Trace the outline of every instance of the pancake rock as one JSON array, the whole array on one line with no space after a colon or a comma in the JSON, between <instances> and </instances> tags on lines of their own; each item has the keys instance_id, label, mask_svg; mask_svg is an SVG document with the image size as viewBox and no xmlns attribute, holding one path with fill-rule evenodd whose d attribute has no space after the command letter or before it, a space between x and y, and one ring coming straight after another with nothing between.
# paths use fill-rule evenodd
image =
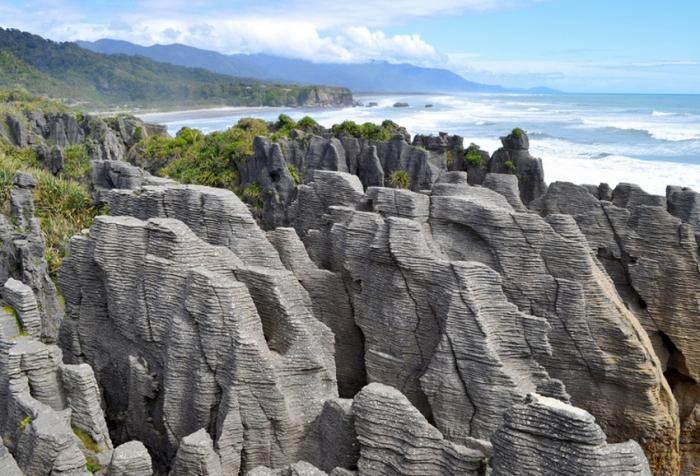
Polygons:
<instances>
[{"instance_id":1,"label":"pancake rock","mask_svg":"<svg viewBox=\"0 0 700 476\"><path fill-rule=\"evenodd\" d=\"M13 316L2 310L0 317L2 333L0 337L0 429L3 439L15 456L19 468L26 474L45 474L56 473L85 474L86 457L106 465L109 461L112 445L100 403L100 392L93 373L88 365L67 365L62 363L62 352L57 346L44 344L22 331L22 316L16 310Z\"/></svg>"},{"instance_id":2,"label":"pancake rock","mask_svg":"<svg viewBox=\"0 0 700 476\"><path fill-rule=\"evenodd\" d=\"M10 217L0 214L0 284L5 286L0 293L6 300L11 302L26 320L27 332L37 337L37 323L40 327L40 336L47 343L55 342L63 313L57 295L57 289L49 276L48 267L44 256L45 244L38 220L34 215L35 210L32 195L36 182L31 175L19 171L14 178L10 198ZM27 294L30 289L34 296Z\"/></svg>"},{"instance_id":3,"label":"pancake rock","mask_svg":"<svg viewBox=\"0 0 700 476\"><path fill-rule=\"evenodd\" d=\"M171 470L168 476L222 476L223 474L219 458L214 449L212 439L204 429L200 430L183 438L181 441Z\"/></svg>"},{"instance_id":4,"label":"pancake rock","mask_svg":"<svg viewBox=\"0 0 700 476\"><path fill-rule=\"evenodd\" d=\"M630 475L651 476L649 466L639 445L633 441L615 444L607 444L605 435L589 413L551 398L530 394L523 404L517 404L506 413L502 426L497 430L492 439L494 452L492 460L492 476L539 475Z\"/></svg>"},{"instance_id":5,"label":"pancake rock","mask_svg":"<svg viewBox=\"0 0 700 476\"><path fill-rule=\"evenodd\" d=\"M526 205L546 192L547 188L544 179L544 172L541 159L532 157L529 151L529 139L526 133L519 129L514 129L512 133L500 139L503 147L494 152L489 162L489 172L513 174L517 176L519 185L521 199Z\"/></svg>"},{"instance_id":6,"label":"pancake rock","mask_svg":"<svg viewBox=\"0 0 700 476\"><path fill-rule=\"evenodd\" d=\"M122 444L114 450L109 466L106 471L107 476L150 476L153 474L151 458L145 446L140 441L133 441Z\"/></svg>"},{"instance_id":7,"label":"pancake rock","mask_svg":"<svg viewBox=\"0 0 700 476\"><path fill-rule=\"evenodd\" d=\"M157 202L167 211L172 203L184 220L198 218L199 230L210 238L223 240L242 253L201 241L183 222L168 218L98 217L89 234L72 238L70 255L59 274L65 295L67 316L61 333L67 359L90 362L104 391L106 409L117 435L140 440L153 452L155 466L168 469L183 438L203 428L211 435L223 473L232 474L261 465L279 467L297 461L309 428L321 411L324 399L337 397L332 332L313 317L310 298L293 275L282 266L274 249L258 229L264 247L250 233L242 246L232 235L222 235L241 220L241 227L256 229L250 216L229 216L225 221L207 224L207 214L199 215L199 210L233 202L239 211L245 208L231 192L201 188L155 188L150 195L122 194L118 206L147 213L155 208L155 201L141 209L125 200L150 200L161 194ZM278 267L262 267L266 260L256 251L269 249L277 258L268 262Z\"/></svg>"},{"instance_id":8,"label":"pancake rock","mask_svg":"<svg viewBox=\"0 0 700 476\"><path fill-rule=\"evenodd\" d=\"M430 195L386 188L370 188L363 197L354 176L318 170L314 182L299 187L298 197L288 213L318 266L343 274L353 301L354 316L365 337L365 359L368 381L385 383L400 389L423 414L432 418L447 438L459 443L472 438L489 438L500 424L504 411L532 392L567 400L593 414L613 441L639 440L656 472L672 474L679 468L677 407L649 341L634 315L627 310L572 218L556 214L543 219L536 214L514 210L504 196L487 189L463 184L456 176L435 184Z\"/></svg>"},{"instance_id":9,"label":"pancake rock","mask_svg":"<svg viewBox=\"0 0 700 476\"><path fill-rule=\"evenodd\" d=\"M696 405L700 402L700 349L697 338L700 327L697 317L700 313L700 264L695 224L695 192L670 188L668 198L646 194L636 185L620 184L612 191L611 201L599 200L582 187L567 183L551 184L547 194L534 205L542 214L565 213L573 216L599 261L604 265L625 304L637 317L651 338L680 407L679 412L683 428L681 452L688 455L696 453L700 441L694 415ZM700 460L684 463L684 470L691 474L700 467Z\"/></svg>"},{"instance_id":10,"label":"pancake rock","mask_svg":"<svg viewBox=\"0 0 700 476\"><path fill-rule=\"evenodd\" d=\"M360 475L380 474L385 475L417 475L440 474L481 475L485 474L486 460L482 445L475 444L471 447L461 446L446 440L438 430L430 425L422 414L397 389L384 385L373 383L364 388L354 399L353 410L360 449L360 456L358 467Z\"/></svg>"}]
</instances>

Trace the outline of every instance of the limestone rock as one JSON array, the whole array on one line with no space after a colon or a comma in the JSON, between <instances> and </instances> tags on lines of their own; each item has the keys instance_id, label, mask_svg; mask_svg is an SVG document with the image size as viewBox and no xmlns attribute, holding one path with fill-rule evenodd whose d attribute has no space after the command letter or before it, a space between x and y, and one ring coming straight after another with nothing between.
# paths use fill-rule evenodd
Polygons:
<instances>
[{"instance_id":1,"label":"limestone rock","mask_svg":"<svg viewBox=\"0 0 700 476\"><path fill-rule=\"evenodd\" d=\"M484 474L486 463L486 455L478 449L457 445L446 440L439 431L430 425L425 418L398 390L385 385L374 383L365 387L355 398L353 405L353 411L360 449L360 458L358 464L359 474L406 475L446 474L463 475L479 475Z\"/></svg>"},{"instance_id":2,"label":"limestone rock","mask_svg":"<svg viewBox=\"0 0 700 476\"><path fill-rule=\"evenodd\" d=\"M325 402L322 412L315 423L307 442L307 454L304 458L323 471L330 471L336 468L356 468L359 455L359 447L355 430L351 399L333 399Z\"/></svg>"},{"instance_id":3,"label":"limestone rock","mask_svg":"<svg viewBox=\"0 0 700 476\"><path fill-rule=\"evenodd\" d=\"M214 449L212 440L208 433L203 429L183 438L180 443L172 468L169 474L171 476L222 476L223 474L219 458Z\"/></svg>"},{"instance_id":4,"label":"limestone rock","mask_svg":"<svg viewBox=\"0 0 700 476\"><path fill-rule=\"evenodd\" d=\"M588 412L553 399L531 393L523 403L516 405L506 413L502 426L497 430L492 439L494 452L492 460L492 476L539 475L651 475L648 464L640 446L634 440L616 444L607 444L605 435Z\"/></svg>"},{"instance_id":5,"label":"limestone rock","mask_svg":"<svg viewBox=\"0 0 700 476\"><path fill-rule=\"evenodd\" d=\"M4 445L0 437L0 474L8 476L24 476L22 472L16 462L14 458L9 452L7 448Z\"/></svg>"},{"instance_id":6,"label":"limestone rock","mask_svg":"<svg viewBox=\"0 0 700 476\"><path fill-rule=\"evenodd\" d=\"M257 467L246 473L246 476L327 476L327 473L322 471L305 461L299 461L285 468L279 469L273 469L261 466Z\"/></svg>"},{"instance_id":7,"label":"limestone rock","mask_svg":"<svg viewBox=\"0 0 700 476\"><path fill-rule=\"evenodd\" d=\"M45 244L39 221L34 215L34 207L32 191L36 183L31 175L19 172L14 178L14 184L10 196L10 218L0 213L0 283L5 284L12 277L15 281L10 281L10 289L5 289L2 293L8 293L9 299L18 307L17 311L26 314L27 322L27 332L35 332L36 316L32 310L31 298L23 287L21 291L18 281L29 287L34 294L34 301L40 317L41 339L49 343L56 341L59 326L63 316L63 311L59 302L57 290L48 273L48 266L44 256Z\"/></svg>"},{"instance_id":8,"label":"limestone rock","mask_svg":"<svg viewBox=\"0 0 700 476\"><path fill-rule=\"evenodd\" d=\"M28 335L35 338L39 338L41 334L41 326L42 324L37 302L33 292L30 287L19 281L13 278L9 278L0 290L0 296L13 308L22 324L22 331Z\"/></svg>"},{"instance_id":9,"label":"limestone rock","mask_svg":"<svg viewBox=\"0 0 700 476\"><path fill-rule=\"evenodd\" d=\"M138 441L132 441L119 446L114 450L110 464L106 471L106 476L152 476L153 473L150 455L144 445Z\"/></svg>"},{"instance_id":10,"label":"limestone rock","mask_svg":"<svg viewBox=\"0 0 700 476\"><path fill-rule=\"evenodd\" d=\"M503 147L497 150L490 159L489 166L489 172L514 174L518 179L521 200L526 204L545 193L546 187L544 180L544 172L541 160L531 156L529 152L529 140L526 133L522 131L518 134L511 134L501 138Z\"/></svg>"},{"instance_id":11,"label":"limestone rock","mask_svg":"<svg viewBox=\"0 0 700 476\"><path fill-rule=\"evenodd\" d=\"M694 227L666 210L666 198L648 194L635 185L619 184L612 193L612 203L598 200L581 187L566 183L554 183L543 198L535 205L544 216L564 212L572 216L585 237L588 244L607 271L625 305L633 312L650 337L680 406L679 413L682 420L691 415L700 395L700 352L695 337L700 330L697 318L700 313L700 261ZM692 194L683 199L683 191L669 193L670 200L669 209L690 221L692 206L682 205L685 200L692 204ZM700 440L692 442L683 434L680 438L693 448Z\"/></svg>"},{"instance_id":12,"label":"limestone rock","mask_svg":"<svg viewBox=\"0 0 700 476\"><path fill-rule=\"evenodd\" d=\"M656 472L672 474L678 468L678 418L676 405L649 340L633 314L627 309L572 218L561 214L547 215L547 221L532 213L515 211L502 195L485 188L458 183L435 183L430 195L400 191L371 191L353 203L334 204L332 191L323 183L332 172L325 172L302 189L292 208L298 233L318 266L342 273L352 300L354 316L365 337L365 359L368 381L394 385L450 439L463 444L474 438L489 438L501 422L503 412L533 391L566 400L591 412L614 442L634 438L642 442ZM584 190L582 197L596 198Z\"/></svg>"},{"instance_id":13,"label":"limestone rock","mask_svg":"<svg viewBox=\"0 0 700 476\"><path fill-rule=\"evenodd\" d=\"M337 397L332 332L313 317L311 301L293 274L280 265L277 269L245 264L259 261L260 256L243 255L238 258L230 249L205 243L180 221L158 217L145 222L133 217L98 217L88 236L74 237L61 274L67 309L63 341L71 353L68 360L80 358L91 364L104 392L107 413L118 429L154 448L156 461L165 467L173 459L181 439L202 428L212 435L223 473L235 473L261 465L280 467L298 460L307 434L327 398ZM198 192L195 204L220 212L231 211L220 205L243 206L226 194L201 188L172 188L176 196L161 201L178 200L184 207L191 192ZM229 215L226 222L212 225L254 227L254 222ZM200 222L199 229L214 241L218 234ZM248 235L248 246L255 247L255 236ZM275 249L264 241L278 259Z\"/></svg>"}]
</instances>

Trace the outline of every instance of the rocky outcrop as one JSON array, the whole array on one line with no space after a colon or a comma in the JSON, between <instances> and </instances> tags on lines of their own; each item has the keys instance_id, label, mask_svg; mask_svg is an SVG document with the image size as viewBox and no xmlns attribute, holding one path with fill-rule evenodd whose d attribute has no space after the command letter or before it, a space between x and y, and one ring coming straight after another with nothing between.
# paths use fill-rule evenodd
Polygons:
<instances>
[{"instance_id":1,"label":"rocky outcrop","mask_svg":"<svg viewBox=\"0 0 700 476\"><path fill-rule=\"evenodd\" d=\"M22 273L10 274L13 257L2 256L6 277L0 288L0 436L20 470L83 472L83 464L100 464L106 474L490 474L694 474L699 446L695 344L698 289L697 196L690 190L670 189L666 197L653 196L634 186L577 186L555 183L535 199L538 174L487 173L473 186L467 172L447 164L451 150L467 161L460 138L420 136L410 146L401 132L388 142L294 132L293 139L276 143L260 138L242 176L265 189L261 218L270 231L263 232L248 208L230 191L161 180L121 161L93 160L91 177L96 199L112 211L73 239L59 277L67 314L61 322L58 348L45 330L40 295ZM14 220L3 220L0 230L13 240L39 232L32 214L31 178L19 175L12 195ZM527 135L514 134L503 139L504 151L527 159ZM415 182L409 190L385 187L391 172L404 167ZM527 208L522 186L534 196ZM13 464L0 449L0 464Z\"/></svg>"},{"instance_id":2,"label":"rocky outcrop","mask_svg":"<svg viewBox=\"0 0 700 476\"><path fill-rule=\"evenodd\" d=\"M84 145L93 160L125 160L130 150L140 139L154 135L163 135L167 133L164 127L146 123L132 116L123 115L107 118L73 112L44 112L34 107L7 113L0 119L0 138L19 148L33 147L40 162L53 173L57 174L63 169L64 151L67 146Z\"/></svg>"},{"instance_id":3,"label":"rocky outcrop","mask_svg":"<svg viewBox=\"0 0 700 476\"><path fill-rule=\"evenodd\" d=\"M634 315L626 309L572 218L554 214L545 220L532 213L515 211L503 195L450 178L433 186L431 196L396 189L370 188L363 197L350 175L317 171L314 182L299 188L298 199L289 211L299 234L319 266L342 274L352 298L355 320L365 336L365 362L369 381L385 383L400 389L422 413L432 418L448 439L460 443L472 438L489 438L500 424L504 411L534 391L567 400L593 413L613 442L636 438L643 443L656 471L674 473L678 464L678 423L676 406L650 342Z\"/></svg>"},{"instance_id":4,"label":"rocky outcrop","mask_svg":"<svg viewBox=\"0 0 700 476\"><path fill-rule=\"evenodd\" d=\"M679 413L682 420L688 420L683 425L682 444L694 449L699 442L694 417L695 407L700 401L700 353L696 337L700 329L697 317L700 313L700 302L698 298L700 287L700 260L698 255L697 230L693 224L694 196L693 191L670 189L668 206L665 197L649 195L635 185L619 184L612 193L611 201L600 200L589 193L587 189L568 183L557 183L551 185L546 195L535 203L537 209L544 215L567 213L575 219L587 242L607 271L624 303L636 316L650 337L680 407ZM694 463L688 474L698 470Z\"/></svg>"},{"instance_id":5,"label":"rocky outcrop","mask_svg":"<svg viewBox=\"0 0 700 476\"><path fill-rule=\"evenodd\" d=\"M220 460L214 449L212 439L204 429L200 430L183 438L181 441L171 470L168 476L223 476Z\"/></svg>"},{"instance_id":6,"label":"rocky outcrop","mask_svg":"<svg viewBox=\"0 0 700 476\"><path fill-rule=\"evenodd\" d=\"M541 159L532 157L529 152L529 138L525 132L519 129L514 129L512 133L500 139L503 147L497 150L490 159L488 168L490 173L505 173L517 176L519 184L520 196L523 202L527 204L544 194L547 188L544 179L544 172Z\"/></svg>"},{"instance_id":7,"label":"rocky outcrop","mask_svg":"<svg viewBox=\"0 0 700 476\"><path fill-rule=\"evenodd\" d=\"M349 89L340 87L331 87L316 86L308 88L302 88L298 97L295 106L304 107L332 107L353 106L354 102L352 94Z\"/></svg>"},{"instance_id":8,"label":"rocky outcrop","mask_svg":"<svg viewBox=\"0 0 700 476\"><path fill-rule=\"evenodd\" d=\"M26 474L85 474L86 458L104 465L109 461L112 445L100 404L101 396L91 368L87 365L67 365L62 362L62 353L57 346L45 344L23 331L28 327L23 320L27 314L20 309L12 309L18 318L5 312L0 314L2 333L0 341L0 430L3 439L14 454L18 466ZM20 288L23 294L29 289L11 281L4 289Z\"/></svg>"},{"instance_id":9,"label":"rocky outcrop","mask_svg":"<svg viewBox=\"0 0 700 476\"><path fill-rule=\"evenodd\" d=\"M651 475L647 462L639 445L633 441L615 444L607 444L605 435L589 413L553 399L531 393L523 403L516 405L505 414L504 421L492 438L494 454L492 460L493 476L537 475L641 475Z\"/></svg>"},{"instance_id":10,"label":"rocky outcrop","mask_svg":"<svg viewBox=\"0 0 700 476\"><path fill-rule=\"evenodd\" d=\"M24 476L22 472L16 462L14 458L10 453L3 443L0 437L0 474L11 476Z\"/></svg>"},{"instance_id":11,"label":"rocky outcrop","mask_svg":"<svg viewBox=\"0 0 700 476\"><path fill-rule=\"evenodd\" d=\"M458 445L446 440L440 432L429 424L423 415L397 390L389 386L373 383L364 388L355 398L352 406L360 449L358 468L360 475L380 474L385 475L417 475L439 474L482 475L485 471L487 456L482 449L487 443L467 447Z\"/></svg>"},{"instance_id":12,"label":"rocky outcrop","mask_svg":"<svg viewBox=\"0 0 700 476\"><path fill-rule=\"evenodd\" d=\"M10 196L10 217L0 214L0 284L5 285L2 294L5 299L12 302L27 320L27 332L35 336L36 312L40 316L41 338L48 343L55 342L63 313L59 302L57 290L49 275L48 268L44 255L45 245L38 219L34 215L34 206L32 195L36 182L30 174L18 173L14 178L14 184ZM30 296L24 286L28 286L35 296Z\"/></svg>"},{"instance_id":13,"label":"rocky outcrop","mask_svg":"<svg viewBox=\"0 0 700 476\"><path fill-rule=\"evenodd\" d=\"M233 193L199 187L153 188L151 194L123 194L116 209L126 210L128 200L148 197L162 204L180 204L169 210L186 220L189 204L197 203L197 229L211 240L224 240L241 253L203 242L181 221L157 217L146 221L128 217L98 217L89 235L76 237L71 241L71 255L62 269L61 279L66 301L67 317L62 336L71 360L80 359L91 363L104 391L107 412L120 433L144 442L154 453L157 465L167 468L183 438L203 427L212 435L223 473L228 474L262 465L277 467L299 460L305 438L325 399L337 396L332 332L313 317L311 300L292 273L283 268L277 254ZM227 215L227 222L218 222L219 231L207 226L207 213L200 214L200 204L218 216L238 209L239 215ZM223 235L225 227L237 227L236 234L257 228L260 242L249 232L243 245L233 234ZM265 262L257 250L269 249L277 259ZM143 214L155 209L148 206L139 209Z\"/></svg>"},{"instance_id":14,"label":"rocky outcrop","mask_svg":"<svg viewBox=\"0 0 700 476\"><path fill-rule=\"evenodd\" d=\"M151 459L147 450L141 442L137 441L132 441L118 446L114 451L109 465L106 471L106 476L151 476L153 473Z\"/></svg>"}]
</instances>

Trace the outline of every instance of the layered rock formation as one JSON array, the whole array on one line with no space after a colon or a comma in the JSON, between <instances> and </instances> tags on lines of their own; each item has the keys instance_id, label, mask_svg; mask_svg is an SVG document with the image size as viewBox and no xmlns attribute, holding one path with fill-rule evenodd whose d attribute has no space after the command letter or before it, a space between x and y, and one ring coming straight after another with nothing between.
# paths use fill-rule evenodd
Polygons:
<instances>
[{"instance_id":1,"label":"layered rock formation","mask_svg":"<svg viewBox=\"0 0 700 476\"><path fill-rule=\"evenodd\" d=\"M516 137L512 134L502 138L504 147L495 152L493 156L473 145L465 151L462 138L442 133L438 136L416 136L411 144L409 135L399 130L390 141L379 141L345 135L335 136L329 131L320 130L315 133L295 132L291 138L276 142L260 137L254 141L255 155L237 166L243 188L252 184L260 185L262 205L261 224L268 229L292 225L293 219L286 213L296 194L296 181L310 182L317 170L345 172L358 176L364 188L389 185L392 173L404 171L409 179L408 188L416 192L430 189L446 171L467 171L469 184L481 185L488 172L514 175L518 180L520 197L526 204L543 194L546 189L541 161L528 153L529 142L524 131ZM483 160L476 165L467 160L467 154L474 147Z\"/></svg>"},{"instance_id":2,"label":"layered rock formation","mask_svg":"<svg viewBox=\"0 0 700 476\"><path fill-rule=\"evenodd\" d=\"M532 394L521 404L515 405L505 415L503 423L494 436L493 476L520 474L564 475L651 475L648 465L640 446L635 441L607 445L605 435L589 413L554 399Z\"/></svg>"},{"instance_id":3,"label":"layered rock formation","mask_svg":"<svg viewBox=\"0 0 700 476\"><path fill-rule=\"evenodd\" d=\"M10 198L10 217L0 214L0 284L5 286L1 294L19 313L26 314L27 332L34 337L38 337L36 333L37 324L42 338L50 344L56 341L63 312L60 306L56 287L49 276L48 267L44 258L45 243L38 219L34 217L34 207L32 192L36 183L33 177L25 173L18 173L14 178Z\"/></svg>"},{"instance_id":4,"label":"layered rock formation","mask_svg":"<svg viewBox=\"0 0 700 476\"><path fill-rule=\"evenodd\" d=\"M29 109L15 114L6 113L0 120L0 138L19 148L30 147L34 149L40 162L55 175L63 169L65 148L74 145L84 145L93 160L125 160L130 150L141 138L153 135L162 135L166 133L165 127L146 123L134 117L125 115L109 118L66 112L44 112L33 109Z\"/></svg>"},{"instance_id":5,"label":"layered rock formation","mask_svg":"<svg viewBox=\"0 0 700 476\"><path fill-rule=\"evenodd\" d=\"M697 317L700 313L700 261L698 253L696 207L698 194L688 189L669 188L667 197L649 195L635 185L620 184L607 196L588 188L567 183L553 183L545 195L533 205L544 215L563 213L571 215L608 273L625 305L633 312L650 337L680 407L679 412L682 422L681 446L684 454L695 454L700 443L695 414L700 395L700 349L697 345L697 336L700 329ZM687 475L700 470L700 462L695 457L686 464Z\"/></svg>"},{"instance_id":6,"label":"layered rock formation","mask_svg":"<svg viewBox=\"0 0 700 476\"><path fill-rule=\"evenodd\" d=\"M97 201L110 206L111 216L98 217L90 229L72 239L59 279L66 306L65 319L45 313L34 274L14 271L24 262L3 253L0 322L0 376L4 379L0 420L0 468L35 473L68 471L79 474L94 459L110 474L276 475L463 474L693 474L698 466L697 345L700 285L698 258L698 195L691 190L670 188L666 197L650 196L632 185L606 186L543 185L540 162L527 154L527 137L514 132L487 162L483 175L469 181L461 138L417 136L411 146L401 132L388 142L309 134L275 144L259 137L241 181L263 185L262 228L233 192L159 179L121 161L93 161L91 178ZM26 234L41 238L32 214L30 177L19 176L13 194L13 219L0 222L15 251ZM409 171L411 190L384 187L395 170ZM33 270L41 268L43 248L35 247ZM45 329L60 322L59 338ZM296 184L290 164L304 179Z\"/></svg>"},{"instance_id":7,"label":"layered rock formation","mask_svg":"<svg viewBox=\"0 0 700 476\"><path fill-rule=\"evenodd\" d=\"M62 351L54 344L61 315L56 290L46 272L47 265L43 253L43 239L36 220L31 192L33 177L20 173L15 179L15 188L11 193L12 219L8 222L2 214L4 252L0 268L4 276L15 275L20 279L8 277L0 289L0 424L0 473L5 474L84 474L108 466L112 455L112 444L101 404L101 393L91 367L86 364L71 365L64 363ZM147 453L139 459L151 463ZM38 297L31 285L41 293Z\"/></svg>"}]
</instances>

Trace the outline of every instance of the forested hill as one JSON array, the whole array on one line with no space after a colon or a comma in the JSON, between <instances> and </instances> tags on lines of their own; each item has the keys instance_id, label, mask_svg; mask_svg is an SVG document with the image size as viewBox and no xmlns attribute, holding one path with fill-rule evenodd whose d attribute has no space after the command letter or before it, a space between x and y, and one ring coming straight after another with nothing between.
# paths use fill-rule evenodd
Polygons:
<instances>
[{"instance_id":1,"label":"forested hill","mask_svg":"<svg viewBox=\"0 0 700 476\"><path fill-rule=\"evenodd\" d=\"M33 93L55 97L90 108L119 107L173 107L214 105L243 106L327 106L352 104L352 96L346 88L274 84L214 73L206 70L161 63L140 56L108 55L92 52L73 43L57 43L32 34L13 29L0 29L0 87L22 87Z\"/></svg>"}]
</instances>

